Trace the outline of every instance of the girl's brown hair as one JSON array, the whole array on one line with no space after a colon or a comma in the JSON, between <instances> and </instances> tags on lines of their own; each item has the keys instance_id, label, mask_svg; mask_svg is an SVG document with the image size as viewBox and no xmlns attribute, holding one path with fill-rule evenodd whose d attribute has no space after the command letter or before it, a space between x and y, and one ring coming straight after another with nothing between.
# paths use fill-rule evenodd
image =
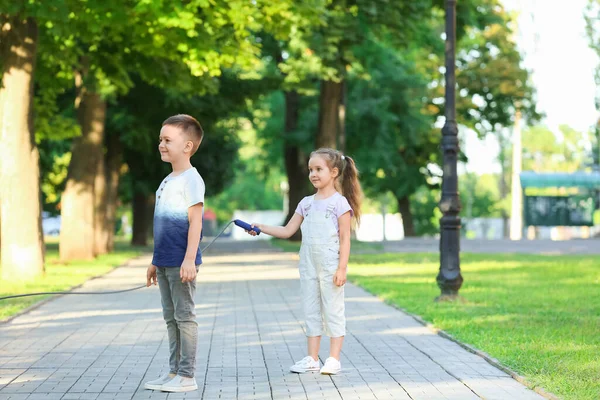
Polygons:
<instances>
[{"instance_id":1,"label":"girl's brown hair","mask_svg":"<svg viewBox=\"0 0 600 400\"><path fill-rule=\"evenodd\" d=\"M336 188L341 189L342 195L346 197L354 213L354 221L356 227L360 222L361 210L360 210L363 194L358 177L359 173L357 169L354 161L351 157L343 155L340 151L329 148L321 148L310 153L311 158L317 155L323 157L330 169L337 168L339 173L336 179Z\"/></svg>"}]
</instances>

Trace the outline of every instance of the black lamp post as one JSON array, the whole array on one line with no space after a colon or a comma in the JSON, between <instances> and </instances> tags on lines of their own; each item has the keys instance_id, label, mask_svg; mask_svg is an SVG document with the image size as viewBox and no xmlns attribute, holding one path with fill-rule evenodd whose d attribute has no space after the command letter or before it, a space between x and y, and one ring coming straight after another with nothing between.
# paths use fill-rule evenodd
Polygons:
<instances>
[{"instance_id":1,"label":"black lamp post","mask_svg":"<svg viewBox=\"0 0 600 400\"><path fill-rule=\"evenodd\" d=\"M458 293L463 281L460 269L460 236L461 220L459 216L461 205L458 191L457 160L459 148L455 98L456 94L455 64L456 24L456 0L445 0L445 29L446 33L445 58L445 123L442 129L443 173L441 200L439 205L443 215L440 221L441 232L440 243L440 268L436 279L441 291L441 295L437 297L435 301L452 301L458 299Z\"/></svg>"}]
</instances>

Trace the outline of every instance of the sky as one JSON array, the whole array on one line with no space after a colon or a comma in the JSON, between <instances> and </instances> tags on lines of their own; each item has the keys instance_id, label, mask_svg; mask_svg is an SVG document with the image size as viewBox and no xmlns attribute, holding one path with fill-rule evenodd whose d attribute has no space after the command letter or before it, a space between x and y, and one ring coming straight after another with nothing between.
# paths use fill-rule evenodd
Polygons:
<instances>
[{"instance_id":1,"label":"sky","mask_svg":"<svg viewBox=\"0 0 600 400\"><path fill-rule=\"evenodd\" d=\"M599 62L594 52L588 47L583 13L588 0L503 0L506 10L520 11L517 40L517 44L523 55L525 67L532 71L532 80L537 92L538 109L545 113L546 117L541 123L556 131L562 123L581 131L589 130L595 123L598 117L594 104L596 89L594 81L594 69ZM481 173L499 172L499 165L489 162L498 154L498 147L495 139L478 140L474 133L462 132L465 143L465 151L470 160L466 168L470 171Z\"/></svg>"}]
</instances>

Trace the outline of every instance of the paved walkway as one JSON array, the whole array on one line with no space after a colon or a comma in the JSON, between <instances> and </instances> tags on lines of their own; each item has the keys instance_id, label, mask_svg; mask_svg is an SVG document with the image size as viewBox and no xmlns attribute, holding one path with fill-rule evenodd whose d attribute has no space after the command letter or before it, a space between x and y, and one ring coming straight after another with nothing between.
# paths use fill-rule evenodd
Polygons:
<instances>
[{"instance_id":1,"label":"paved walkway","mask_svg":"<svg viewBox=\"0 0 600 400\"><path fill-rule=\"evenodd\" d=\"M409 316L385 304L361 289L347 284L348 333L343 352L343 373L333 377L312 373L300 375L288 373L288 369L292 362L305 356L305 343L298 300L297 256L290 254L271 252L207 256L198 278L197 309L199 328L198 368L197 373L199 391L185 394L170 394L145 390L142 383L165 372L167 357L166 329L162 320L158 289L154 287L117 295L95 296L62 296L6 324L0 324L0 399L228 399L326 399L457 399L538 399L542 398L485 361L454 343L432 333ZM149 257L143 257L103 277L88 282L81 290L113 290L131 287L143 283ZM328 355L328 346L325 342L321 352L322 360Z\"/></svg>"},{"instance_id":2,"label":"paved walkway","mask_svg":"<svg viewBox=\"0 0 600 400\"><path fill-rule=\"evenodd\" d=\"M480 239L467 239L461 238L460 244L462 252L473 253L512 253L529 254L552 255L596 255L600 254L600 238L584 239L579 239L560 241L555 241L547 239L525 240L514 241L507 239L488 240ZM388 241L384 243L384 252L439 252L439 239L409 238L403 240L395 241Z\"/></svg>"}]
</instances>

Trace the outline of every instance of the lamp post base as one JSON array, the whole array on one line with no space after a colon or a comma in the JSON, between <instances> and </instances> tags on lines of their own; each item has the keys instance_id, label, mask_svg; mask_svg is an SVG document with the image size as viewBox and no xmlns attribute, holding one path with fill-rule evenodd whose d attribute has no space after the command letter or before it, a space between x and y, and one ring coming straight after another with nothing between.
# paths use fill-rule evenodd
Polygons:
<instances>
[{"instance_id":1,"label":"lamp post base","mask_svg":"<svg viewBox=\"0 0 600 400\"><path fill-rule=\"evenodd\" d=\"M461 296L456 293L457 294L440 294L442 295L436 297L434 301L437 303L455 303L464 304L467 302L465 298Z\"/></svg>"}]
</instances>

